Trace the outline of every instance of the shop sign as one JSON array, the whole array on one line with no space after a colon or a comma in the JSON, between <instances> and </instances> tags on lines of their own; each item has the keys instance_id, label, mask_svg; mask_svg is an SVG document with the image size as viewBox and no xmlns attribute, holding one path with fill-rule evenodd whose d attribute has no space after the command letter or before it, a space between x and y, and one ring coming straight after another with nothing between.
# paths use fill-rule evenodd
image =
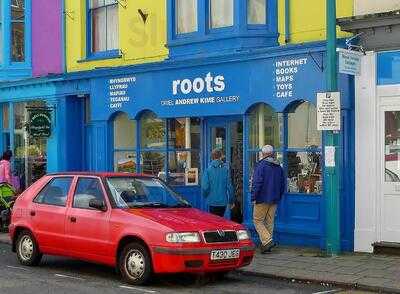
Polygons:
<instances>
[{"instance_id":1,"label":"shop sign","mask_svg":"<svg viewBox=\"0 0 400 294\"><path fill-rule=\"evenodd\" d=\"M340 130L341 122L341 113L340 92L330 92L326 93L317 93L317 129L320 131L325 131L330 130L334 131L336 130Z\"/></svg>"},{"instance_id":2,"label":"shop sign","mask_svg":"<svg viewBox=\"0 0 400 294\"><path fill-rule=\"evenodd\" d=\"M29 136L35 138L47 138L51 136L51 109L47 108L28 108L28 122L26 126Z\"/></svg>"},{"instance_id":3,"label":"shop sign","mask_svg":"<svg viewBox=\"0 0 400 294\"><path fill-rule=\"evenodd\" d=\"M338 48L337 50L339 54L339 71L340 73L358 76L361 74L361 59L363 55L363 53L351 50L344 49L342 48Z\"/></svg>"},{"instance_id":4,"label":"shop sign","mask_svg":"<svg viewBox=\"0 0 400 294\"><path fill-rule=\"evenodd\" d=\"M308 61L308 57L303 57L301 58L288 59L282 60L278 60L274 62L274 68L275 78L274 76L275 84L275 96L278 98L293 98L295 94L295 86L297 78L300 73L304 74L302 69L307 65Z\"/></svg>"}]
</instances>

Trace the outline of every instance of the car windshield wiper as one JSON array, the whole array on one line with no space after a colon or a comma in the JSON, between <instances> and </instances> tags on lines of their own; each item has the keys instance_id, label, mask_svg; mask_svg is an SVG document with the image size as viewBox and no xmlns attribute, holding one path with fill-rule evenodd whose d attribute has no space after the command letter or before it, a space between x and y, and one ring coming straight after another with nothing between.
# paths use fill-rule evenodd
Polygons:
<instances>
[{"instance_id":1,"label":"car windshield wiper","mask_svg":"<svg viewBox=\"0 0 400 294\"><path fill-rule=\"evenodd\" d=\"M174 205L168 206L171 208L191 208L192 206L190 204L181 202L179 203L178 203Z\"/></svg>"},{"instance_id":2,"label":"car windshield wiper","mask_svg":"<svg viewBox=\"0 0 400 294\"><path fill-rule=\"evenodd\" d=\"M135 203L129 204L129 207L132 208L165 208L170 207L167 205L162 203L156 202L149 202L145 203Z\"/></svg>"}]
</instances>

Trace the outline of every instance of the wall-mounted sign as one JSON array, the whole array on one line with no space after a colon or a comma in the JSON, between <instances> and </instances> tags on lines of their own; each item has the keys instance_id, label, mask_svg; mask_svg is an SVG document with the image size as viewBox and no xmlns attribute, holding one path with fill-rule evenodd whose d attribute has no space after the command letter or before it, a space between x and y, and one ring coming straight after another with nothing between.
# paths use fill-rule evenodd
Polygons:
<instances>
[{"instance_id":1,"label":"wall-mounted sign","mask_svg":"<svg viewBox=\"0 0 400 294\"><path fill-rule=\"evenodd\" d=\"M317 129L321 131L332 130L340 130L341 122L341 114L340 92L329 92L327 93L317 93Z\"/></svg>"},{"instance_id":2,"label":"wall-mounted sign","mask_svg":"<svg viewBox=\"0 0 400 294\"><path fill-rule=\"evenodd\" d=\"M340 73L358 76L361 74L361 59L363 55L363 53L356 51L349 50L341 48L337 49L339 56L339 71Z\"/></svg>"},{"instance_id":3,"label":"wall-mounted sign","mask_svg":"<svg viewBox=\"0 0 400 294\"><path fill-rule=\"evenodd\" d=\"M26 127L28 133L30 137L35 138L47 138L51 136L51 115L52 109L48 108L28 108L28 121Z\"/></svg>"},{"instance_id":4,"label":"wall-mounted sign","mask_svg":"<svg viewBox=\"0 0 400 294\"><path fill-rule=\"evenodd\" d=\"M198 185L198 180L199 176L198 172L198 168L188 168L190 169L186 169L185 174L185 185L189 185L187 186L194 185Z\"/></svg>"}]
</instances>

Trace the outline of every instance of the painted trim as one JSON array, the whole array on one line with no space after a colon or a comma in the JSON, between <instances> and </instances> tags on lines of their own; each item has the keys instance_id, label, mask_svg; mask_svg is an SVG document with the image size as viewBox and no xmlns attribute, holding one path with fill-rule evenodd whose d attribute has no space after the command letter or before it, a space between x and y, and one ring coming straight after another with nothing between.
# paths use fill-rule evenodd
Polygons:
<instances>
[{"instance_id":1,"label":"painted trim","mask_svg":"<svg viewBox=\"0 0 400 294\"><path fill-rule=\"evenodd\" d=\"M122 55L119 49L114 49L116 50L112 50L97 52L91 53L87 58L80 60L78 60L78 64L79 63L94 61L98 60L115 59L122 58Z\"/></svg>"}]
</instances>

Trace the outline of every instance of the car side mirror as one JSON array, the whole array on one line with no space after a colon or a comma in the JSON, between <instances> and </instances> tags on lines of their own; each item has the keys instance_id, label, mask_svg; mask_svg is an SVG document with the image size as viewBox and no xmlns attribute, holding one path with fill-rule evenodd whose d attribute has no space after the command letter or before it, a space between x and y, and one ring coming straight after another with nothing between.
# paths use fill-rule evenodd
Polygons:
<instances>
[{"instance_id":1,"label":"car side mirror","mask_svg":"<svg viewBox=\"0 0 400 294\"><path fill-rule=\"evenodd\" d=\"M89 202L89 207L92 208L93 208L97 210L103 211L103 212L107 210L107 208L105 202L101 200L95 199L91 199Z\"/></svg>"}]
</instances>

